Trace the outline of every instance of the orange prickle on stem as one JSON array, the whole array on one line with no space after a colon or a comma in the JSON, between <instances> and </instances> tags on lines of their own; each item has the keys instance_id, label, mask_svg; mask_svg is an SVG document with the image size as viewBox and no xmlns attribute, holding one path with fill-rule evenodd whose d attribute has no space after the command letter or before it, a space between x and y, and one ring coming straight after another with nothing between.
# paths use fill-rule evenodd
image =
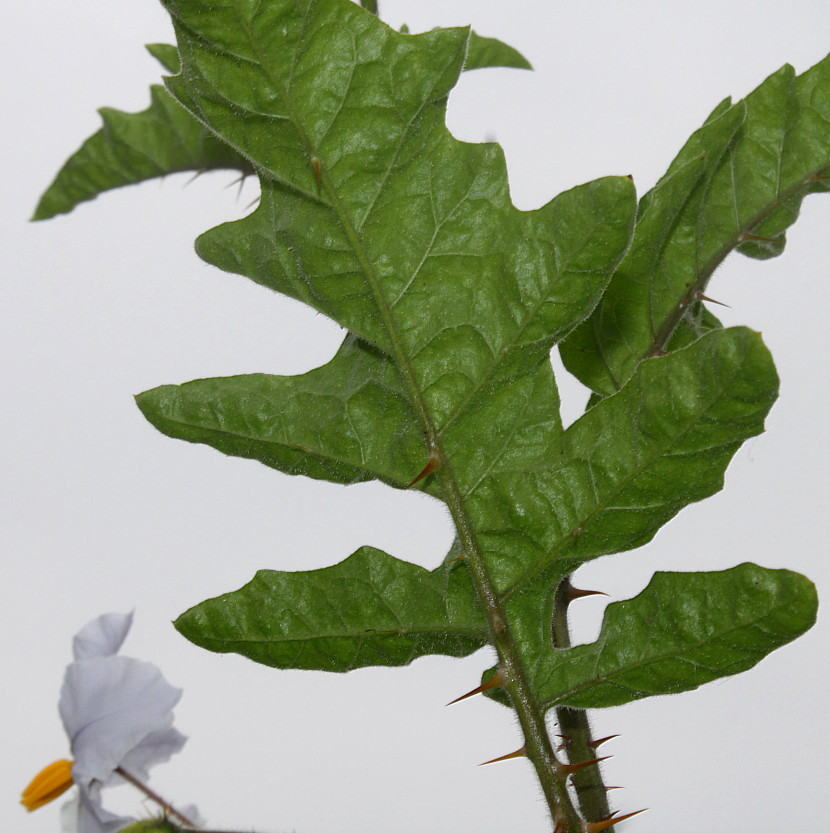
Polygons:
<instances>
[{"instance_id":1,"label":"orange prickle on stem","mask_svg":"<svg viewBox=\"0 0 830 833\"><path fill-rule=\"evenodd\" d=\"M712 298L705 295L698 291L696 298L700 301L705 301L711 303L729 308L731 308L730 305Z\"/></svg>"},{"instance_id":2,"label":"orange prickle on stem","mask_svg":"<svg viewBox=\"0 0 830 833\"><path fill-rule=\"evenodd\" d=\"M439 460L437 455L433 450L430 454L427 464L415 478L409 482L405 488L410 488L433 472L437 468Z\"/></svg>"},{"instance_id":3,"label":"orange prickle on stem","mask_svg":"<svg viewBox=\"0 0 830 833\"><path fill-rule=\"evenodd\" d=\"M501 671L499 670L488 680L479 686L447 703L448 706L461 701L475 695L499 686L504 683L504 677Z\"/></svg>"},{"instance_id":4,"label":"orange prickle on stem","mask_svg":"<svg viewBox=\"0 0 830 833\"><path fill-rule=\"evenodd\" d=\"M522 747L515 751L479 764L481 766L494 763L525 756L525 749L523 745Z\"/></svg>"},{"instance_id":5,"label":"orange prickle on stem","mask_svg":"<svg viewBox=\"0 0 830 833\"><path fill-rule=\"evenodd\" d=\"M605 756L577 763L567 764L558 764L559 772L565 775L568 775L599 763L613 756Z\"/></svg>"},{"instance_id":6,"label":"orange prickle on stem","mask_svg":"<svg viewBox=\"0 0 830 833\"><path fill-rule=\"evenodd\" d=\"M50 764L39 772L24 790L21 796L21 803L30 812L48 803L57 798L69 789L73 784L72 771L73 761L62 759Z\"/></svg>"},{"instance_id":7,"label":"orange prickle on stem","mask_svg":"<svg viewBox=\"0 0 830 833\"><path fill-rule=\"evenodd\" d=\"M585 833L600 833L610 827L617 824L622 821L646 811L646 808L619 816L615 814L613 816L599 822L585 823Z\"/></svg>"},{"instance_id":8,"label":"orange prickle on stem","mask_svg":"<svg viewBox=\"0 0 830 833\"><path fill-rule=\"evenodd\" d=\"M620 734L613 734L599 739L593 740L588 744L591 748L595 750L601 745L613 739L620 737Z\"/></svg>"},{"instance_id":9,"label":"orange prickle on stem","mask_svg":"<svg viewBox=\"0 0 830 833\"><path fill-rule=\"evenodd\" d=\"M585 590L569 585L567 589L567 601L571 602L577 599L595 595L603 595L608 596L608 594L603 591L591 590Z\"/></svg>"}]
</instances>

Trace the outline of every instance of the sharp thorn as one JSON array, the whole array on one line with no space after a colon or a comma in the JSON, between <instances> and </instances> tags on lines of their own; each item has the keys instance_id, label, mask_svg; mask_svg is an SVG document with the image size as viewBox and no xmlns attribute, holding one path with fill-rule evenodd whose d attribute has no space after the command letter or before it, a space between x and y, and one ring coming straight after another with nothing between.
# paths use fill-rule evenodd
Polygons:
<instances>
[{"instance_id":1,"label":"sharp thorn","mask_svg":"<svg viewBox=\"0 0 830 833\"><path fill-rule=\"evenodd\" d=\"M426 465L416 477L405 486L407 490L433 472L438 467L438 458L436 454L432 452Z\"/></svg>"},{"instance_id":2,"label":"sharp thorn","mask_svg":"<svg viewBox=\"0 0 830 833\"><path fill-rule=\"evenodd\" d=\"M247 178L247 174L243 173L235 179L232 180L224 186L224 190L231 188L231 187L240 183L244 183L245 179Z\"/></svg>"},{"instance_id":3,"label":"sharp thorn","mask_svg":"<svg viewBox=\"0 0 830 833\"><path fill-rule=\"evenodd\" d=\"M514 758L521 757L525 756L525 750L524 746L515 751L499 757L484 762L478 765L481 766L507 760Z\"/></svg>"},{"instance_id":4,"label":"sharp thorn","mask_svg":"<svg viewBox=\"0 0 830 833\"><path fill-rule=\"evenodd\" d=\"M187 187L200 176L206 172L207 168L203 168L194 172L194 174L186 181L182 187Z\"/></svg>"},{"instance_id":5,"label":"sharp thorn","mask_svg":"<svg viewBox=\"0 0 830 833\"><path fill-rule=\"evenodd\" d=\"M704 301L725 307L732 309L730 305L707 296L700 292L696 294L699 301Z\"/></svg>"},{"instance_id":6,"label":"sharp thorn","mask_svg":"<svg viewBox=\"0 0 830 833\"><path fill-rule=\"evenodd\" d=\"M624 787L620 786L607 786L603 788L607 791L613 790L624 789Z\"/></svg>"},{"instance_id":7,"label":"sharp thorn","mask_svg":"<svg viewBox=\"0 0 830 833\"><path fill-rule=\"evenodd\" d=\"M568 775L599 763L613 756L605 756L573 764L563 764L561 763L557 766L561 774Z\"/></svg>"},{"instance_id":8,"label":"sharp thorn","mask_svg":"<svg viewBox=\"0 0 830 833\"><path fill-rule=\"evenodd\" d=\"M447 706L452 705L463 700L475 695L499 686L504 683L504 676L499 669L492 677L477 687L446 704Z\"/></svg>"},{"instance_id":9,"label":"sharp thorn","mask_svg":"<svg viewBox=\"0 0 830 833\"><path fill-rule=\"evenodd\" d=\"M646 811L648 807L634 812L618 816L616 814L599 822L585 823L585 833L600 833L608 828L613 826L627 819Z\"/></svg>"},{"instance_id":10,"label":"sharp thorn","mask_svg":"<svg viewBox=\"0 0 830 833\"><path fill-rule=\"evenodd\" d=\"M620 736L619 734L614 734L592 741L588 744L591 748L595 750L604 743Z\"/></svg>"},{"instance_id":11,"label":"sharp thorn","mask_svg":"<svg viewBox=\"0 0 830 833\"><path fill-rule=\"evenodd\" d=\"M595 595L603 595L608 596L608 594L602 591L590 590L585 590L574 587L570 585L567 592L569 602L579 598Z\"/></svg>"}]
</instances>

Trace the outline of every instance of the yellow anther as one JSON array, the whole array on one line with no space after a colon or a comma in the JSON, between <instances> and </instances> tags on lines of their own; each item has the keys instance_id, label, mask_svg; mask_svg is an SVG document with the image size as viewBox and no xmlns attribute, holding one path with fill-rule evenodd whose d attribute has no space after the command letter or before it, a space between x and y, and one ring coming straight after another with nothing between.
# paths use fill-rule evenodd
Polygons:
<instances>
[{"instance_id":1,"label":"yellow anther","mask_svg":"<svg viewBox=\"0 0 830 833\"><path fill-rule=\"evenodd\" d=\"M21 802L30 812L50 802L60 796L73 785L72 772L73 761L62 759L52 763L39 772L22 793Z\"/></svg>"}]
</instances>

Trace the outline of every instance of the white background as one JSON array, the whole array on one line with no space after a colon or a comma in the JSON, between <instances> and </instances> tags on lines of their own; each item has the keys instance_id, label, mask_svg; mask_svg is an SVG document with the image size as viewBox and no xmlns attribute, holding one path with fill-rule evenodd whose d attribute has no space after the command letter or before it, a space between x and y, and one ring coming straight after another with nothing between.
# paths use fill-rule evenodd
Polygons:
<instances>
[{"instance_id":1,"label":"white background","mask_svg":"<svg viewBox=\"0 0 830 833\"><path fill-rule=\"evenodd\" d=\"M443 703L475 685L490 656L421 659L404 669L369 669L345 675L273 671L234 656L211 655L182 640L169 622L195 602L245 584L257 568L307 569L337 562L364 543L430 567L438 563L452 537L448 519L431 499L374 485L344 487L282 475L257 464L165 438L144 422L130 395L159 384L246 372L299 373L327 361L342 337L335 325L308 309L198 261L191 242L202 230L245 213L255 188L238 197L227 172L202 177L185 188L186 174L114 192L48 223L26 224L38 197L66 157L99 125L96 106L141 110L160 71L141 44L172 38L165 12L153 2L8 2L3 5L3 164L2 445L2 695L0 829L25 833L57 831L59 802L28 817L17 804L20 790L41 766L68 753L55 705L73 632L100 612L136 609L136 623L123 652L155 662L184 691L176 723L191 739L181 754L155 772L152 785L179 803L196 802L212 828L269 833L542 833L550 830L533 774L523 759L479 769L477 763L517 748L520 736L508 711L480 698L446 709ZM482 70L465 75L450 102L449 124L458 137L473 141L496 136L506 147L514 199L520 208L536 207L570 186L606 174L632 174L641 192L653 185L689 134L724 96L742 97L787 60L802 72L830 51L830 10L819 0L672 3L642 0L567 3L562 0L382 0L381 13L394 26L473 25L480 34L501 37L524 52L537 71ZM603 559L581 570L576 583L625 599L641 590L654 570L722 569L745 560L804 571L827 593L827 404L830 198L809 197L783 257L765 264L732 256L716 275L709 293L733 306L721 318L762 330L782 376L781 396L764 434L738 452L722 494L686 510L638 552ZM822 616L813 631L744 674L680 696L645 701L594 715L598 734L623 733L607 747L606 782L627 787L611 795L621 811L652 808L620 829L634 833L818 830L826 828L828 621ZM597 632L604 601L581 601L578 624L583 641ZM144 816L152 810L125 786L111 793L115 805ZM566 417L578 414L585 396L565 386Z\"/></svg>"}]
</instances>

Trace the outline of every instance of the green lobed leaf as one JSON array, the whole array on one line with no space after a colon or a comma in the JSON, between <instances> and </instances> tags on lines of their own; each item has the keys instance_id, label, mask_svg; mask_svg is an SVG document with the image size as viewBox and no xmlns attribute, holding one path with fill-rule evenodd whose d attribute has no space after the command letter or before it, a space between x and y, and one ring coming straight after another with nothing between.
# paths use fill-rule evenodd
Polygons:
<instances>
[{"instance_id":1,"label":"green lobed leaf","mask_svg":"<svg viewBox=\"0 0 830 833\"><path fill-rule=\"evenodd\" d=\"M403 666L425 653L464 657L488 643L487 628L476 601L463 564L446 563L433 572L365 546L336 566L304 572L259 571L250 583L238 591L204 602L176 619L175 627L191 641L213 651L238 653L268 666L344 672L368 665Z\"/></svg>"},{"instance_id":2,"label":"green lobed leaf","mask_svg":"<svg viewBox=\"0 0 830 833\"><path fill-rule=\"evenodd\" d=\"M199 3L170 3L178 35L183 73L168 83L181 102L258 166L262 183L262 203L251 216L202 235L196 249L210 262L310 303L356 333L354 360L362 367L349 384L363 392L374 373L398 378L412 422L391 424L379 397L364 396L359 432L346 425L350 395L343 389L324 404L329 382L343 367L322 368L302 380L218 380L142 394L138 404L162 430L277 466L345 482L371 474L399 486L411 480L428 460L425 444L418 465L403 474L398 438L423 439L426 427L438 434L459 486L466 492L485 480L495 465L523 465L553 448L561 431L556 390L548 357L549 348L591 311L629 240L635 205L631 181L615 176L567 191L536 212L519 212L510 201L503 155L496 145L467 145L452 138L444 124L446 96L462 69L469 31L448 29L416 36L399 35L350 3L325 0L313 4L271 3L252 16L233 4L213 4L207 16ZM313 396L314 414L293 407L289 401L297 389ZM263 384L284 401L262 396ZM373 349L372 363L357 355ZM377 462L367 466L370 443Z\"/></svg>"},{"instance_id":3,"label":"green lobed leaf","mask_svg":"<svg viewBox=\"0 0 830 833\"><path fill-rule=\"evenodd\" d=\"M595 391L605 396L621 388L639 362L665 348L675 328L698 306L697 301L718 265L734 248L753 257L771 257L783 251L785 229L795 221L805 195L830 190L830 57L798 77L790 66L782 67L739 104L722 103L686 144L656 187L642 199L632 246L613 278L604 297L589 319L560 348L565 367Z\"/></svg>"},{"instance_id":4,"label":"green lobed leaf","mask_svg":"<svg viewBox=\"0 0 830 833\"><path fill-rule=\"evenodd\" d=\"M252 37L232 6L217 15L226 53L192 34L204 21L197 4L172 7L196 16L178 27L185 71L169 85L195 114L257 161L262 173L263 198L259 209L246 219L214 229L199 239L196 249L207 260L311 304L395 358L399 371L411 375L422 400L412 408L463 439L466 449L457 471L469 462L478 478L484 462L468 452L478 434L483 450L495 434L538 444L545 427L559 427L555 388L547 360L549 347L591 310L627 242L633 213L633 190L627 178L607 178L567 192L536 212L519 212L510 202L503 156L495 145L466 145L452 138L443 123L446 95L461 69L468 31L450 30L415 36L399 35L351 4L316 4L308 21L295 4L275 3L256 19ZM494 408L508 381L531 398L516 424L515 409ZM270 91L262 106L246 100L257 85ZM355 56L347 26L354 24L365 54ZM288 41L268 49L270 39L285 28ZM319 146L310 149L312 127L320 133ZM323 67L328 87L312 72ZM522 420L533 421L529 441ZM408 82L389 85L402 72ZM339 22L331 31L326 15Z\"/></svg>"},{"instance_id":5,"label":"green lobed leaf","mask_svg":"<svg viewBox=\"0 0 830 833\"><path fill-rule=\"evenodd\" d=\"M774 650L799 636L816 622L817 600L814 584L792 571L764 569L748 562L725 571L698 573L656 573L647 587L637 597L608 605L597 641L557 652L535 672L534 688L548 707L563 704L580 708L595 708L618 705L648 696L681 692L752 667Z\"/></svg>"},{"instance_id":6,"label":"green lobed leaf","mask_svg":"<svg viewBox=\"0 0 830 833\"><path fill-rule=\"evenodd\" d=\"M151 90L151 105L140 113L128 113L110 108L99 109L104 127L84 142L79 150L67 161L40 200L33 216L33 220L41 220L72 211L79 203L92 199L108 190L177 172L222 169L238 170L245 175L254 173L251 165L202 126L177 104L163 87L152 85ZM162 44L154 44L146 47L170 72L178 72L179 64L175 48Z\"/></svg>"},{"instance_id":7,"label":"green lobed leaf","mask_svg":"<svg viewBox=\"0 0 830 833\"><path fill-rule=\"evenodd\" d=\"M738 105L720 104L637 209L629 177L607 177L569 190L536 211L520 212L512 205L501 148L457 142L444 126L447 97L463 69L525 60L503 43L456 28L412 36L395 32L349 0L163 0L176 27L178 50L152 48L176 76L166 81L184 125L260 176L261 202L252 215L201 235L196 249L205 261L307 303L350 331L332 362L298 378L253 375L156 388L137 397L144 415L164 433L290 472L346 484L372 478L404 488L429 459L437 472L417 485L447 503L459 537L441 566L432 572L366 546L332 567L302 572L260 571L247 586L187 610L175 625L190 641L217 652L235 652L272 667L345 671L368 665L404 665L427 653L464 656L493 642L507 671L505 689L530 740L552 706L599 707L684 690L744 670L812 625L816 608L814 587L800 575L745 565L717 574L659 574L639 597L609 606L598 642L556 652L550 643L554 590L562 578L590 559L642 545L682 507L716 492L739 443L759 433L777 390L776 371L759 335L743 328L724 330L699 297L716 267L734 247L756 258L776 255L806 193L824 189L830 154L826 61L799 79L786 67ZM173 100L155 95L150 111L132 116L105 111L105 128L118 140L90 145L80 163L91 195L106 188L107 155L128 148L120 177L150 175L136 157L154 144L156 169L171 168L177 132L146 132L148 112ZM586 415L564 431L548 351L562 341L565 365L595 391ZM67 186L64 205L87 198Z\"/></svg>"},{"instance_id":8,"label":"green lobed leaf","mask_svg":"<svg viewBox=\"0 0 830 833\"><path fill-rule=\"evenodd\" d=\"M510 204L503 158L497 146L461 144L447 133L443 120L447 93L462 69L468 32L448 29L417 36L400 36L351 4L328 0L307 5L276 1L252 14L233 4L214 4L209 16L195 0L170 1L183 62L181 75L169 80L170 89L191 112L254 161L261 174L263 200L253 215L203 234L196 248L207 261L309 303L356 333L352 353L300 379L211 380L142 394L140 406L163 431L288 470L345 482L373 476L400 487L417 474L414 457L426 431L435 431L492 580L505 599L511 629L529 667L550 655L547 627L553 586L580 562L645 543L680 508L721 488L723 471L741 441L760 432L777 387L775 371L759 336L746 330L715 331L668 357L645 363L621 394L602 402L562 435L547 351L591 311L626 247L632 224L633 194L627 178L609 178L567 191L536 212L520 212ZM359 420L349 419L349 399L380 377L402 407L389 411L377 396L366 396ZM697 153L677 181L678 194L695 186L704 167ZM727 147L736 127L716 118L712 123ZM291 400L300 390L314 407L295 407ZM396 436L410 450L393 461ZM239 604L254 616L257 605L240 596ZM347 363L360 370L336 382ZM372 456L362 447L374 440Z\"/></svg>"}]
</instances>

